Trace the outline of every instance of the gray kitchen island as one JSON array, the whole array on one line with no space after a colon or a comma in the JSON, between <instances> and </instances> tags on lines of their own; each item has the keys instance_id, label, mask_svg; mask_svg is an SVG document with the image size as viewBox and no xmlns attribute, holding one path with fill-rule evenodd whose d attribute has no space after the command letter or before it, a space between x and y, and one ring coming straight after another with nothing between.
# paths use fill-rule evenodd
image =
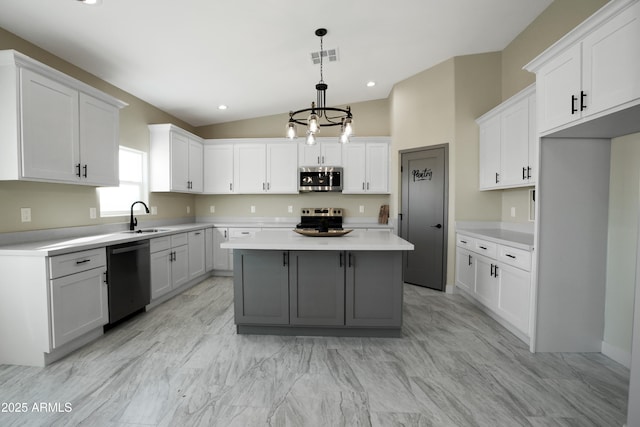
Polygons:
<instances>
[{"instance_id":1,"label":"gray kitchen island","mask_svg":"<svg viewBox=\"0 0 640 427\"><path fill-rule=\"evenodd\" d=\"M222 243L220 247L234 250L234 307L237 332L243 334L357 336L401 337L403 291L402 268L402 251L413 250L413 245L388 231L358 230L341 237L308 237L289 231L261 231L254 235Z\"/></svg>"}]
</instances>

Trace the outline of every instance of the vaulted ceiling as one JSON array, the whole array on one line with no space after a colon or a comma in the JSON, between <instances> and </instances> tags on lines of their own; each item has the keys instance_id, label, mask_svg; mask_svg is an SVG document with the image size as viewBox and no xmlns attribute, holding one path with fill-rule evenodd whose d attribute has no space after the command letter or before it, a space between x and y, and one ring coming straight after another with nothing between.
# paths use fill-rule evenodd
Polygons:
<instances>
[{"instance_id":1,"label":"vaulted ceiling","mask_svg":"<svg viewBox=\"0 0 640 427\"><path fill-rule=\"evenodd\" d=\"M319 66L312 63L311 53L320 49L320 40L314 33L320 26L329 30L324 39L324 49L337 49L338 61L324 63L324 80L328 85L328 105L338 105L388 97L394 84L453 56L501 50L548 6L553 0L329 0L321 2L301 0L103 0L94 7L76 0L0 0L0 26L112 84L195 126L211 124L281 113L308 107L315 98L315 85L321 76ZM368 81L376 81L375 87L366 87ZM223 111L217 108L222 104L229 106Z\"/></svg>"}]
</instances>

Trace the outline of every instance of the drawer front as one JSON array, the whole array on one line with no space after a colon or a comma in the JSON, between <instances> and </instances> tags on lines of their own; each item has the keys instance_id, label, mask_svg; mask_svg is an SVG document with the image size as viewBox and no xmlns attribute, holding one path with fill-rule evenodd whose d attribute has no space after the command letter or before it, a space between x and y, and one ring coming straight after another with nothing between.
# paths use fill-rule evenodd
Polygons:
<instances>
[{"instance_id":1,"label":"drawer front","mask_svg":"<svg viewBox=\"0 0 640 427\"><path fill-rule=\"evenodd\" d=\"M457 234L456 243L457 247L462 247L467 249L472 250L474 249L475 241L475 239L465 235Z\"/></svg>"},{"instance_id":2,"label":"drawer front","mask_svg":"<svg viewBox=\"0 0 640 427\"><path fill-rule=\"evenodd\" d=\"M530 271L531 267L531 252L520 249L509 247L510 246L499 245L498 250L498 255L497 259L502 262L527 271Z\"/></svg>"},{"instance_id":3,"label":"drawer front","mask_svg":"<svg viewBox=\"0 0 640 427\"><path fill-rule=\"evenodd\" d=\"M49 258L51 279L57 278L84 271L90 270L99 267L106 266L106 248L99 248L101 249L96 249L72 253L56 256Z\"/></svg>"},{"instance_id":4,"label":"drawer front","mask_svg":"<svg viewBox=\"0 0 640 427\"><path fill-rule=\"evenodd\" d=\"M188 243L188 233L181 233L179 234L171 235L171 247L175 247L185 245Z\"/></svg>"},{"instance_id":5,"label":"drawer front","mask_svg":"<svg viewBox=\"0 0 640 427\"><path fill-rule=\"evenodd\" d=\"M257 232L261 230L260 228L230 228L229 230L229 234L230 238L234 239L254 236Z\"/></svg>"},{"instance_id":6,"label":"drawer front","mask_svg":"<svg viewBox=\"0 0 640 427\"><path fill-rule=\"evenodd\" d=\"M473 251L488 257L496 259L497 254L497 244L492 242L476 239L474 243Z\"/></svg>"},{"instance_id":7,"label":"drawer front","mask_svg":"<svg viewBox=\"0 0 640 427\"><path fill-rule=\"evenodd\" d=\"M151 253L158 252L160 251L169 249L171 246L171 236L163 236L165 237L161 237L150 239L150 251Z\"/></svg>"}]
</instances>

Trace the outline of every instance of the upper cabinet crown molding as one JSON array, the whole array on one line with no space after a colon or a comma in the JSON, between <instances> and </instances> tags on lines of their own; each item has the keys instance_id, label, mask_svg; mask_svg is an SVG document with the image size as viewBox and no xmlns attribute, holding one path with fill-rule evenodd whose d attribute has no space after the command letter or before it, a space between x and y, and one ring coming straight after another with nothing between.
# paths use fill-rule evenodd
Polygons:
<instances>
[{"instance_id":1,"label":"upper cabinet crown molding","mask_svg":"<svg viewBox=\"0 0 640 427\"><path fill-rule=\"evenodd\" d=\"M0 146L0 180L23 180L92 185L118 185L119 110L128 104L13 50L0 51L0 140L4 141Z\"/></svg>"},{"instance_id":2,"label":"upper cabinet crown molding","mask_svg":"<svg viewBox=\"0 0 640 427\"><path fill-rule=\"evenodd\" d=\"M636 112L629 113L629 108L640 105L640 84L637 77L640 73L640 51L637 44L640 37L640 0L612 0L524 67L528 71L536 73L538 113L538 132L542 135L577 137L585 136L596 137L613 137L640 131Z\"/></svg>"}]
</instances>

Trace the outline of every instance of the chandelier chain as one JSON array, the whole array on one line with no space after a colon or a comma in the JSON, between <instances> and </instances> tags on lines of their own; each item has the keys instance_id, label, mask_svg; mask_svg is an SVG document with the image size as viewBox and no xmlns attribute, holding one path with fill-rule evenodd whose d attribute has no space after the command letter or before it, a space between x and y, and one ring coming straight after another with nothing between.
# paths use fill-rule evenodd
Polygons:
<instances>
[{"instance_id":1,"label":"chandelier chain","mask_svg":"<svg viewBox=\"0 0 640 427\"><path fill-rule=\"evenodd\" d=\"M324 54L323 45L323 37L320 37L320 83L324 83L323 78L323 58Z\"/></svg>"}]
</instances>

